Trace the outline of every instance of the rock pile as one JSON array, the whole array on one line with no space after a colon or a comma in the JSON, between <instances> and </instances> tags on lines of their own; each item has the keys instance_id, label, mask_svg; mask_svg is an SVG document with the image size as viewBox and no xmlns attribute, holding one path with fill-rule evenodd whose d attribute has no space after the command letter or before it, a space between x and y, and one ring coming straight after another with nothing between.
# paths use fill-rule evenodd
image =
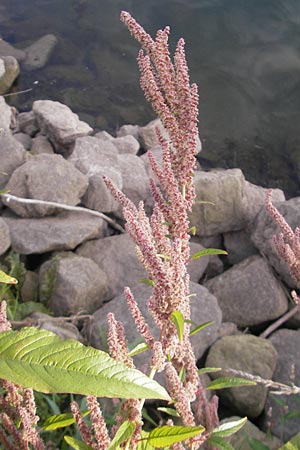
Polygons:
<instances>
[{"instance_id":1,"label":"rock pile","mask_svg":"<svg viewBox=\"0 0 300 450\"><path fill-rule=\"evenodd\" d=\"M20 301L25 302L30 299L30 288L34 299L38 290L38 300L56 316L84 313L93 315L93 319L81 331L86 342L99 348L106 347L106 314L112 310L125 325L129 342L136 342L138 335L134 328L122 294L124 286L130 286L150 324L147 302L151 288L137 282L146 276L136 256L134 246L126 234L117 233L105 219L90 215L89 209L101 212L122 221L122 214L119 206L108 191L103 181L103 175L107 175L136 203L143 201L151 209L151 200L148 187L150 174L145 151L151 148L159 161L161 154L154 129L162 124L156 120L144 127L128 125L121 127L115 138L105 132L95 132L65 105L47 100L35 101L32 111L19 114L14 124L11 110L0 96L0 156L1 160L0 189L8 188L10 195L23 199L39 200L67 205L71 210L66 211L62 206L25 202L2 194L0 226L0 253L2 261L11 249L20 255L27 269ZM192 341L196 356L209 367L231 368L244 371L280 382L289 382L290 371L294 374L293 383L300 385L299 355L300 341L300 315L287 324L287 329L276 331L268 340L258 336L266 327L289 310L289 290L294 286L283 263L278 260L272 246L272 235L278 231L263 209L266 189L249 183L239 169L208 171L196 171L194 180L198 198L190 216L191 224L196 227L196 234L191 244L192 254L206 247L222 247L228 251L228 257L209 256L190 262L191 292L196 294L191 300L193 321L199 324L209 321L214 323L194 336ZM260 421L263 431L271 421L273 435L286 440L296 433L296 419L291 418L284 430L275 404L265 387L258 386L226 390L220 394L221 402L236 414L245 415ZM300 223L298 198L285 201L284 193L277 188L273 194L273 200L293 228ZM54 324L51 318L36 312L40 325L66 337L65 325ZM294 398L282 399L292 411L297 407ZM146 353L137 357L137 363L141 368L148 359ZM68 329L67 335L79 339L78 330ZM87 212L75 210L78 205L85 207ZM274 415L269 416L270 405Z\"/></svg>"}]
</instances>

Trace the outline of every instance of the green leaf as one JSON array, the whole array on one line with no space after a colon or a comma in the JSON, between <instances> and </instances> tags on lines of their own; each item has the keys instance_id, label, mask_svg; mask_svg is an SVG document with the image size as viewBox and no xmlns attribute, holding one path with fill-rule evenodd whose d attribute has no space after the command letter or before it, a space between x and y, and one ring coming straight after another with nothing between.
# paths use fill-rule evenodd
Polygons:
<instances>
[{"instance_id":1,"label":"green leaf","mask_svg":"<svg viewBox=\"0 0 300 450\"><path fill-rule=\"evenodd\" d=\"M180 311L176 311L172 313L170 317L172 321L175 325L177 330L179 341L181 341L183 336L184 326L184 318L181 312Z\"/></svg>"},{"instance_id":2,"label":"green leaf","mask_svg":"<svg viewBox=\"0 0 300 450\"><path fill-rule=\"evenodd\" d=\"M218 372L219 371L223 369L220 368L205 367L197 370L199 374L210 373Z\"/></svg>"},{"instance_id":3,"label":"green leaf","mask_svg":"<svg viewBox=\"0 0 300 450\"><path fill-rule=\"evenodd\" d=\"M179 416L178 412L174 409L172 408L162 407L158 407L157 410L165 413L171 416L178 417L179 417Z\"/></svg>"},{"instance_id":4,"label":"green leaf","mask_svg":"<svg viewBox=\"0 0 300 450\"><path fill-rule=\"evenodd\" d=\"M230 436L238 431L244 426L247 421L247 417L244 417L244 418L234 421L224 423L219 426L212 431L212 436L225 437L226 437Z\"/></svg>"},{"instance_id":5,"label":"green leaf","mask_svg":"<svg viewBox=\"0 0 300 450\"><path fill-rule=\"evenodd\" d=\"M1 269L0 272L0 283L9 284L16 284L18 283L17 279L8 275L4 272Z\"/></svg>"},{"instance_id":6,"label":"green leaf","mask_svg":"<svg viewBox=\"0 0 300 450\"><path fill-rule=\"evenodd\" d=\"M229 254L224 250L211 248L208 248L201 250L193 254L191 257L192 260L201 258L201 257L209 255L218 255L220 254L225 255Z\"/></svg>"},{"instance_id":7,"label":"green leaf","mask_svg":"<svg viewBox=\"0 0 300 450\"><path fill-rule=\"evenodd\" d=\"M220 389L236 387L243 386L252 385L256 385L256 383L257 382L246 379L235 377L223 377L216 379L209 384L206 388L207 389L215 390Z\"/></svg>"},{"instance_id":8,"label":"green leaf","mask_svg":"<svg viewBox=\"0 0 300 450\"><path fill-rule=\"evenodd\" d=\"M64 436L64 439L67 443L69 445L75 450L93 450L92 447L91 447L83 442L76 439L70 436Z\"/></svg>"},{"instance_id":9,"label":"green leaf","mask_svg":"<svg viewBox=\"0 0 300 450\"><path fill-rule=\"evenodd\" d=\"M190 336L192 336L197 333L201 330L215 323L213 322L215 321L209 321L207 322L206 322L198 326L192 330L191 331L189 335Z\"/></svg>"},{"instance_id":10,"label":"green leaf","mask_svg":"<svg viewBox=\"0 0 300 450\"><path fill-rule=\"evenodd\" d=\"M212 437L208 438L206 442L208 443L213 447L217 448L221 450L234 450L234 449L224 438L217 436L210 436Z\"/></svg>"},{"instance_id":11,"label":"green leaf","mask_svg":"<svg viewBox=\"0 0 300 450\"><path fill-rule=\"evenodd\" d=\"M287 442L284 446L280 447L280 449L278 450L299 450L300 446L300 433L296 434L291 440Z\"/></svg>"},{"instance_id":12,"label":"green leaf","mask_svg":"<svg viewBox=\"0 0 300 450\"><path fill-rule=\"evenodd\" d=\"M125 420L121 425L117 431L112 441L107 450L115 450L119 445L120 444L128 439L133 433L135 429L135 427L133 423L128 420Z\"/></svg>"},{"instance_id":13,"label":"green leaf","mask_svg":"<svg viewBox=\"0 0 300 450\"><path fill-rule=\"evenodd\" d=\"M199 427L177 426L161 426L163 427L158 427L152 430L149 434L147 438L147 442L155 448L166 447L174 444L175 443L180 442L202 433L205 431L205 428L200 426Z\"/></svg>"},{"instance_id":14,"label":"green leaf","mask_svg":"<svg viewBox=\"0 0 300 450\"><path fill-rule=\"evenodd\" d=\"M187 231L194 236L196 235L196 226L193 226Z\"/></svg>"},{"instance_id":15,"label":"green leaf","mask_svg":"<svg viewBox=\"0 0 300 450\"><path fill-rule=\"evenodd\" d=\"M167 260L171 260L171 257L169 255L165 254L158 254L156 255L163 259Z\"/></svg>"},{"instance_id":16,"label":"green leaf","mask_svg":"<svg viewBox=\"0 0 300 450\"><path fill-rule=\"evenodd\" d=\"M129 352L129 356L131 357L146 351L149 348L147 344L145 343L139 343Z\"/></svg>"},{"instance_id":17,"label":"green leaf","mask_svg":"<svg viewBox=\"0 0 300 450\"><path fill-rule=\"evenodd\" d=\"M62 341L58 336L46 330L31 328L24 328L19 331L7 331L0 334L0 377L25 387L29 387L45 393L70 393L86 395L95 395L101 397L170 399L164 388L136 369L130 369L123 364L117 362L104 352L90 347L86 347L77 341L71 339Z\"/></svg>"},{"instance_id":18,"label":"green leaf","mask_svg":"<svg viewBox=\"0 0 300 450\"><path fill-rule=\"evenodd\" d=\"M75 419L72 413L65 413L63 414L55 415L48 417L41 428L41 430L46 431L54 430L72 425L74 422L75 424ZM86 411L82 413L83 417L87 416L90 412Z\"/></svg>"},{"instance_id":19,"label":"green leaf","mask_svg":"<svg viewBox=\"0 0 300 450\"><path fill-rule=\"evenodd\" d=\"M270 448L262 442L256 439L252 438L253 439L248 439L248 445L250 446L251 450L270 450Z\"/></svg>"},{"instance_id":20,"label":"green leaf","mask_svg":"<svg viewBox=\"0 0 300 450\"><path fill-rule=\"evenodd\" d=\"M149 437L149 432L142 430L141 434L142 438L138 443L137 448L137 450L154 450L154 447L150 445L147 441L148 435Z\"/></svg>"},{"instance_id":21,"label":"green leaf","mask_svg":"<svg viewBox=\"0 0 300 450\"><path fill-rule=\"evenodd\" d=\"M143 284L153 286L151 287L155 286L155 284L154 280L148 279L142 279L138 280L138 282Z\"/></svg>"}]
</instances>

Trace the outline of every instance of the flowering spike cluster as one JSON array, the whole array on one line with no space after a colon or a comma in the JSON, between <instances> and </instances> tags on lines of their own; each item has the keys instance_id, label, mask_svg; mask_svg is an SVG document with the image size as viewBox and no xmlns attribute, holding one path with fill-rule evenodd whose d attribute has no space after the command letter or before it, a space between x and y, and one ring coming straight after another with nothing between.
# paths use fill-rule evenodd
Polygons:
<instances>
[{"instance_id":1,"label":"flowering spike cluster","mask_svg":"<svg viewBox=\"0 0 300 450\"><path fill-rule=\"evenodd\" d=\"M89 410L91 414L91 418L94 435L95 439L97 443L97 450L107 450L111 442L101 410L97 400L96 396L91 395L87 397L87 405Z\"/></svg>"},{"instance_id":2,"label":"flowering spike cluster","mask_svg":"<svg viewBox=\"0 0 300 450\"><path fill-rule=\"evenodd\" d=\"M265 205L267 211L280 228L281 230L278 236L273 236L273 243L278 256L282 258L288 265L290 273L298 286L300 286L300 228L297 227L294 232L282 215L272 203L271 199L272 195L272 188L266 192Z\"/></svg>"},{"instance_id":3,"label":"flowering spike cluster","mask_svg":"<svg viewBox=\"0 0 300 450\"><path fill-rule=\"evenodd\" d=\"M125 332L123 324L115 319L114 313L109 313L107 317L108 321L108 342L109 350L111 357L120 362L124 363L128 368L133 368L134 366L132 359L128 353L128 348L125 336Z\"/></svg>"}]
</instances>

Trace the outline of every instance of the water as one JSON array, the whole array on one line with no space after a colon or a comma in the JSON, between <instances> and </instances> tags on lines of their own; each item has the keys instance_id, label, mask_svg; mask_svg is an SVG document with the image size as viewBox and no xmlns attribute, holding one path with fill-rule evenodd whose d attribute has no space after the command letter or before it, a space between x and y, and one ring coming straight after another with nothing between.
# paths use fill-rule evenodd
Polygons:
<instances>
[{"instance_id":1,"label":"water","mask_svg":"<svg viewBox=\"0 0 300 450\"><path fill-rule=\"evenodd\" d=\"M241 167L249 181L262 185L283 188L288 196L300 195L300 0L83 0L0 0L0 31L3 38L21 49L47 33L53 33L60 39L46 67L34 72L27 72L23 69L15 90L34 88L31 92L13 97L9 101L21 110L29 110L35 99L52 99L64 102L94 127L114 131L124 123L145 124L153 118L153 113L145 101L139 87L136 60L138 46L118 19L121 9L129 10L151 34L168 24L171 28L171 50L180 36L185 37L191 80L198 83L200 94L200 130L204 149L201 156L204 167Z\"/></svg>"}]
</instances>

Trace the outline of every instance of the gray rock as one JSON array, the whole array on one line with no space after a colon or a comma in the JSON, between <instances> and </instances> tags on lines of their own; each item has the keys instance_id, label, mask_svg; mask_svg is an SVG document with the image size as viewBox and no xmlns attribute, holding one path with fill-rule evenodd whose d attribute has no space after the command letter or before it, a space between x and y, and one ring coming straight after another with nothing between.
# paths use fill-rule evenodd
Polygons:
<instances>
[{"instance_id":1,"label":"gray rock","mask_svg":"<svg viewBox=\"0 0 300 450\"><path fill-rule=\"evenodd\" d=\"M269 262L275 269L277 273L279 273L283 280L292 288L296 287L295 283L290 274L288 266L277 254L274 248L272 238L274 235L278 236L280 231L281 231L277 225L264 208L263 208L259 214L251 238L255 245L267 258ZM285 202L275 203L274 204L278 209L293 230L300 225L300 196L289 200Z\"/></svg>"},{"instance_id":2,"label":"gray rock","mask_svg":"<svg viewBox=\"0 0 300 450\"><path fill-rule=\"evenodd\" d=\"M12 116L12 112L10 106L5 102L4 97L0 96L0 130L3 129L7 129L9 130L11 124Z\"/></svg>"},{"instance_id":3,"label":"gray rock","mask_svg":"<svg viewBox=\"0 0 300 450\"><path fill-rule=\"evenodd\" d=\"M255 185L245 180L244 188L243 205L243 213L246 221L249 228L252 228L253 223L261 209L264 207L267 189L260 186ZM285 197L284 192L280 189L273 189L273 198L275 202L285 201Z\"/></svg>"},{"instance_id":4,"label":"gray rock","mask_svg":"<svg viewBox=\"0 0 300 450\"><path fill-rule=\"evenodd\" d=\"M232 369L245 371L251 374L260 376L266 379L271 379L274 372L277 359L277 353L273 345L266 340L252 335L237 335L233 336L227 336L214 343L210 349L205 364L206 367L220 367L223 369ZM230 388L218 391L221 400L243 416L247 416L251 418L259 416L263 410L267 395L267 388L261 385ZM211 373L212 378L218 378L229 374L222 371Z\"/></svg>"},{"instance_id":5,"label":"gray rock","mask_svg":"<svg viewBox=\"0 0 300 450\"><path fill-rule=\"evenodd\" d=\"M4 60L0 58L0 81L2 77L5 73L5 67Z\"/></svg>"},{"instance_id":6,"label":"gray rock","mask_svg":"<svg viewBox=\"0 0 300 450\"><path fill-rule=\"evenodd\" d=\"M55 257L53 261L48 261L41 266L39 279L40 291L40 300L47 305L56 316L61 316L80 313L90 314L99 308L107 297L108 281L105 274L91 259L71 254L70 255L61 257ZM49 280L53 284L49 287Z\"/></svg>"},{"instance_id":7,"label":"gray rock","mask_svg":"<svg viewBox=\"0 0 300 450\"><path fill-rule=\"evenodd\" d=\"M37 322L39 328L52 332L62 339L73 339L78 341L83 342L83 338L75 325L62 319L58 318L54 318L46 314L36 312L31 315L31 319Z\"/></svg>"},{"instance_id":8,"label":"gray rock","mask_svg":"<svg viewBox=\"0 0 300 450\"><path fill-rule=\"evenodd\" d=\"M40 100L33 103L33 111L39 126L43 134L47 136L54 146L57 152L60 153L67 154L70 150L70 146L74 143L77 138L88 135L92 132L92 128L87 124L79 120L78 115L73 113L67 106L55 101L47 100Z\"/></svg>"},{"instance_id":9,"label":"gray rock","mask_svg":"<svg viewBox=\"0 0 300 450\"><path fill-rule=\"evenodd\" d=\"M191 315L193 321L200 324L209 321L214 321L213 325L205 328L198 333L192 336L191 340L196 358L199 359L211 344L216 340L218 331L221 321L221 312L218 306L217 301L205 288L195 283L191 283L190 288L192 293L198 294L192 298L191 305ZM125 327L127 339L129 343L137 342L140 337L136 329L133 318L128 310L126 301L123 295L116 297L94 313L94 321L87 325L85 330L85 334L89 339L90 344L96 348L107 349L107 314L112 311L115 315L117 320L121 320ZM150 287L142 284L138 284L132 287L133 294L138 303L140 309L151 329L154 336L158 338L159 334L147 306L152 291ZM145 364L149 363L149 350L134 358L139 368L145 368Z\"/></svg>"},{"instance_id":10,"label":"gray rock","mask_svg":"<svg viewBox=\"0 0 300 450\"><path fill-rule=\"evenodd\" d=\"M35 115L33 111L28 112L20 113L17 116L17 122L16 131L18 132L22 132L32 137L39 131L39 127L35 117Z\"/></svg>"},{"instance_id":11,"label":"gray rock","mask_svg":"<svg viewBox=\"0 0 300 450\"><path fill-rule=\"evenodd\" d=\"M22 145L14 138L9 130L3 130L0 134L0 157L1 161L0 182L0 188L3 188L6 184L14 170L25 162L26 151Z\"/></svg>"},{"instance_id":12,"label":"gray rock","mask_svg":"<svg viewBox=\"0 0 300 450\"><path fill-rule=\"evenodd\" d=\"M15 170L8 183L7 187L12 195L23 198L35 199L54 202L74 206L79 203L88 186L88 178L67 161L60 155L41 154L41 155L32 156L25 164ZM58 213L60 209L52 206L42 205L22 204L12 199L3 199L4 203L17 214L23 217L41 217Z\"/></svg>"},{"instance_id":13,"label":"gray rock","mask_svg":"<svg viewBox=\"0 0 300 450\"><path fill-rule=\"evenodd\" d=\"M54 151L52 146L50 142L45 135L38 135L32 139L31 154L34 155L47 153L45 154L54 154Z\"/></svg>"},{"instance_id":14,"label":"gray rock","mask_svg":"<svg viewBox=\"0 0 300 450\"><path fill-rule=\"evenodd\" d=\"M24 68L30 71L40 69L46 65L50 57L52 52L58 41L55 35L51 34L47 34L25 49L26 57L24 61Z\"/></svg>"},{"instance_id":15,"label":"gray rock","mask_svg":"<svg viewBox=\"0 0 300 450\"><path fill-rule=\"evenodd\" d=\"M156 161L161 168L162 165L162 149L160 145L156 145L149 150L153 155ZM143 161L147 172L149 177L154 178L156 178L155 177L152 171L147 153L146 153L140 156Z\"/></svg>"},{"instance_id":16,"label":"gray rock","mask_svg":"<svg viewBox=\"0 0 300 450\"><path fill-rule=\"evenodd\" d=\"M22 61L25 59L26 55L25 51L18 49L14 47L7 42L2 39L0 41L0 57L12 56L18 60L18 61Z\"/></svg>"},{"instance_id":17,"label":"gray rock","mask_svg":"<svg viewBox=\"0 0 300 450\"><path fill-rule=\"evenodd\" d=\"M196 226L196 230L197 235L202 236L212 235L242 229L246 222L243 211L243 200L245 183L245 179L240 169L223 170L208 172L196 171L194 179L196 194L196 198L190 218L192 226Z\"/></svg>"},{"instance_id":18,"label":"gray rock","mask_svg":"<svg viewBox=\"0 0 300 450\"><path fill-rule=\"evenodd\" d=\"M288 300L285 292L278 280L274 276L272 271L265 259L259 256L251 256L222 274L215 277L207 281L205 285L218 299L219 304L223 314L223 320L233 322L242 327L252 326L278 318L288 310Z\"/></svg>"},{"instance_id":19,"label":"gray rock","mask_svg":"<svg viewBox=\"0 0 300 450\"><path fill-rule=\"evenodd\" d=\"M25 274L24 280L21 287L20 291L22 302L30 302L37 301L38 297L38 282L39 282L37 273L28 270Z\"/></svg>"},{"instance_id":20,"label":"gray rock","mask_svg":"<svg viewBox=\"0 0 300 450\"><path fill-rule=\"evenodd\" d=\"M269 340L278 352L278 359L275 371L272 379L273 381L289 385L295 384L296 386L300 386L300 330L281 329L275 332ZM262 428L269 431L269 421L271 424L271 433L281 439L285 442L293 437L299 430L299 395L280 395L281 406L275 401L273 396L269 393L265 408L265 416L262 422ZM291 413L291 417L287 419L284 424L282 419L287 413ZM272 412L271 417L268 416L269 409L272 408ZM293 418L293 413L295 414Z\"/></svg>"},{"instance_id":21,"label":"gray rock","mask_svg":"<svg viewBox=\"0 0 300 450\"><path fill-rule=\"evenodd\" d=\"M113 143L117 148L120 154L131 154L136 155L138 152L140 148L140 144L139 143L133 136L129 135L128 136L118 137L113 140Z\"/></svg>"},{"instance_id":22,"label":"gray rock","mask_svg":"<svg viewBox=\"0 0 300 450\"><path fill-rule=\"evenodd\" d=\"M25 149L26 150L30 150L32 145L32 141L31 137L27 134L20 132L14 134L14 138L22 144Z\"/></svg>"},{"instance_id":23,"label":"gray rock","mask_svg":"<svg viewBox=\"0 0 300 450\"><path fill-rule=\"evenodd\" d=\"M139 131L140 127L137 125L131 125L127 124L120 127L120 128L117 132L117 137L121 137L130 135L134 137L135 139L139 141Z\"/></svg>"},{"instance_id":24,"label":"gray rock","mask_svg":"<svg viewBox=\"0 0 300 450\"><path fill-rule=\"evenodd\" d=\"M140 201L145 201L150 198L149 178L145 169L143 161L136 155L128 154L123 153L118 156L118 161L123 181L123 185L122 192L137 206Z\"/></svg>"},{"instance_id":25,"label":"gray rock","mask_svg":"<svg viewBox=\"0 0 300 450\"><path fill-rule=\"evenodd\" d=\"M11 243L9 228L5 221L1 218L0 219L0 255L4 254L8 249L10 247Z\"/></svg>"},{"instance_id":26,"label":"gray rock","mask_svg":"<svg viewBox=\"0 0 300 450\"><path fill-rule=\"evenodd\" d=\"M116 211L119 207L119 203L114 199L103 180L104 175L108 176L120 190L123 186L121 171L116 147L109 141L105 141L92 137L77 138L73 153L68 159L79 170L88 176L89 180L89 187L83 199L83 204L91 209L106 212Z\"/></svg>"},{"instance_id":27,"label":"gray rock","mask_svg":"<svg viewBox=\"0 0 300 450\"><path fill-rule=\"evenodd\" d=\"M101 131L97 133L96 133L94 137L95 137L102 140L107 141L111 141L113 143L115 139L114 137L107 132L105 131Z\"/></svg>"},{"instance_id":28,"label":"gray rock","mask_svg":"<svg viewBox=\"0 0 300 450\"><path fill-rule=\"evenodd\" d=\"M251 256L258 253L258 251L251 240L251 234L245 230L236 231L224 233L224 246L228 254L227 257L229 263L233 265L238 263Z\"/></svg>"},{"instance_id":29,"label":"gray rock","mask_svg":"<svg viewBox=\"0 0 300 450\"><path fill-rule=\"evenodd\" d=\"M246 424L237 432L230 437L230 443L234 449L247 450L253 450L253 445L258 441L265 446L269 450L278 450L283 444L279 439L262 431L255 425L249 420L247 420ZM238 416L234 416L221 421L221 424L228 422L239 420L242 418ZM262 447L263 450L265 447Z\"/></svg>"},{"instance_id":30,"label":"gray rock","mask_svg":"<svg viewBox=\"0 0 300 450\"><path fill-rule=\"evenodd\" d=\"M5 56L0 59L4 62L4 66L5 72L1 75L0 80L0 94L3 94L9 91L9 90L18 76L20 72L19 64L18 63L17 59L12 56Z\"/></svg>"},{"instance_id":31,"label":"gray rock","mask_svg":"<svg viewBox=\"0 0 300 450\"><path fill-rule=\"evenodd\" d=\"M136 284L138 280L146 278L146 273L136 255L135 245L127 234L105 237L104 239L100 239L87 242L81 245L76 251L78 255L90 258L106 273L108 279L109 289L109 299L123 292L125 285L130 287Z\"/></svg>"},{"instance_id":32,"label":"gray rock","mask_svg":"<svg viewBox=\"0 0 300 450\"><path fill-rule=\"evenodd\" d=\"M198 283L204 274L209 263L210 258L209 256L205 256L198 259L191 259L189 263L188 264L188 271L190 276L190 280L195 283ZM205 248L200 244L195 242L191 242L190 245L190 252L191 256L197 252L202 250Z\"/></svg>"},{"instance_id":33,"label":"gray rock","mask_svg":"<svg viewBox=\"0 0 300 450\"><path fill-rule=\"evenodd\" d=\"M68 212L64 212L55 217L47 217L36 219L19 218L12 215L3 217L10 230L12 245L13 250L21 254L37 254L49 252L56 250L71 250L87 240L103 237L106 233L107 225L102 219L83 213Z\"/></svg>"}]
</instances>

